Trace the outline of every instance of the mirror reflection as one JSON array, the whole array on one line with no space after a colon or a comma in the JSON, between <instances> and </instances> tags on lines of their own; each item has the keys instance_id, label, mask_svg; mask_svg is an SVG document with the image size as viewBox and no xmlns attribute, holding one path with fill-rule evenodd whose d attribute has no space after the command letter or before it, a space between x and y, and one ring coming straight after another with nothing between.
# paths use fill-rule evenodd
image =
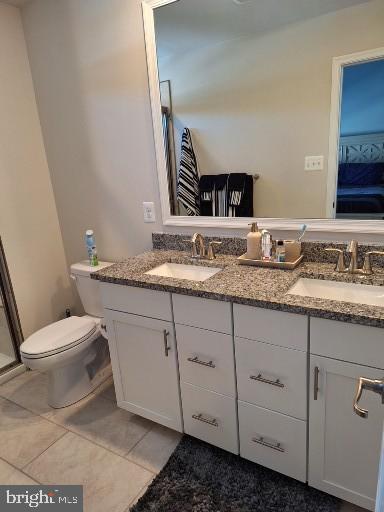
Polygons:
<instances>
[{"instance_id":1,"label":"mirror reflection","mask_svg":"<svg viewBox=\"0 0 384 512\"><path fill-rule=\"evenodd\" d=\"M221 0L181 0L154 9L155 28L170 209L172 215L277 218L347 218L384 219L384 51L342 65L340 82L332 85L332 64L335 57L384 47L384 4L380 0ZM329 154L330 126L336 122L340 128L335 155ZM338 89L341 109L331 114L331 87Z\"/></svg>"}]
</instances>

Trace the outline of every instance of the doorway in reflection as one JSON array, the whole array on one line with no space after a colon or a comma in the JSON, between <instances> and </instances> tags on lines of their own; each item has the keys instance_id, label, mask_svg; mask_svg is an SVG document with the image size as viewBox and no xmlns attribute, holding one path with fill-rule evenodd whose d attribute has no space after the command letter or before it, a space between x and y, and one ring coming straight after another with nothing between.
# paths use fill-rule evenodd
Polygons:
<instances>
[{"instance_id":1,"label":"doorway in reflection","mask_svg":"<svg viewBox=\"0 0 384 512\"><path fill-rule=\"evenodd\" d=\"M336 218L384 219L384 58L347 66L343 68L342 94L340 121L339 160L336 214Z\"/></svg>"}]
</instances>

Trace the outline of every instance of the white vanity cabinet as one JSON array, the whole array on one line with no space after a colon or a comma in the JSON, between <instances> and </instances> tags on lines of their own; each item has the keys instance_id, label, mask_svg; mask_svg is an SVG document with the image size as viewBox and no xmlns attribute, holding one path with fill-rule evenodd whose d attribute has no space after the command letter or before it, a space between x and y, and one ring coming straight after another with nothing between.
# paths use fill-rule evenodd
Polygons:
<instances>
[{"instance_id":1,"label":"white vanity cabinet","mask_svg":"<svg viewBox=\"0 0 384 512\"><path fill-rule=\"evenodd\" d=\"M171 296L167 293L102 283L101 290L105 313L114 380L118 405L131 412L181 432L183 428L181 409L176 340L172 321ZM166 317L166 319L150 318L149 315Z\"/></svg>"},{"instance_id":2,"label":"white vanity cabinet","mask_svg":"<svg viewBox=\"0 0 384 512\"><path fill-rule=\"evenodd\" d=\"M361 402L362 407L369 410L368 418L364 419L356 415L353 409L353 400L358 378L362 376L380 380L383 376L384 331L380 329L315 318L311 318L310 392L309 411L309 485L373 511L374 510L384 411L380 397L372 393L364 393ZM373 368L373 363L380 368Z\"/></svg>"},{"instance_id":3,"label":"white vanity cabinet","mask_svg":"<svg viewBox=\"0 0 384 512\"><path fill-rule=\"evenodd\" d=\"M117 400L120 407L176 430L186 433L250 460L309 484L316 488L371 510L374 506L384 411L379 397L372 393L364 393L360 405L370 411L367 420L357 416L352 407L358 377L381 379L384 373L384 333L382 329L221 301L105 283L100 284L105 313Z\"/></svg>"}]
</instances>

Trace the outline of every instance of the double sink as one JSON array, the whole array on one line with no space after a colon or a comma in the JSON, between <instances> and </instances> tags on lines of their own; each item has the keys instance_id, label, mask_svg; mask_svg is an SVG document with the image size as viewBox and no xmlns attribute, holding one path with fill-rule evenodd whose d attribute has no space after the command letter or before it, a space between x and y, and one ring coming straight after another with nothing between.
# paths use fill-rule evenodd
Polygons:
<instances>
[{"instance_id":1,"label":"double sink","mask_svg":"<svg viewBox=\"0 0 384 512\"><path fill-rule=\"evenodd\" d=\"M288 295L292 295L353 303L384 307L384 287L378 286L314 279L299 278L297 282L285 293ZM144 274L199 282L203 282L220 272L223 268L194 265L174 263L165 263L146 272Z\"/></svg>"}]
</instances>

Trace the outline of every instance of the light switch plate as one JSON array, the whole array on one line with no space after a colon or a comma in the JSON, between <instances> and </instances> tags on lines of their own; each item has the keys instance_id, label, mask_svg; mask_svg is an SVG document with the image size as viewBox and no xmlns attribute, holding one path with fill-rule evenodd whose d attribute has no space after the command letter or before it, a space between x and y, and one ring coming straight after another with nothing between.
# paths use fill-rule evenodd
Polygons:
<instances>
[{"instance_id":1,"label":"light switch plate","mask_svg":"<svg viewBox=\"0 0 384 512\"><path fill-rule=\"evenodd\" d=\"M319 171L324 169L324 156L306 156L305 159L305 171Z\"/></svg>"},{"instance_id":2,"label":"light switch plate","mask_svg":"<svg viewBox=\"0 0 384 512\"><path fill-rule=\"evenodd\" d=\"M143 202L143 206L144 222L147 223L152 223L156 222L155 207L154 203L152 202Z\"/></svg>"}]
</instances>

